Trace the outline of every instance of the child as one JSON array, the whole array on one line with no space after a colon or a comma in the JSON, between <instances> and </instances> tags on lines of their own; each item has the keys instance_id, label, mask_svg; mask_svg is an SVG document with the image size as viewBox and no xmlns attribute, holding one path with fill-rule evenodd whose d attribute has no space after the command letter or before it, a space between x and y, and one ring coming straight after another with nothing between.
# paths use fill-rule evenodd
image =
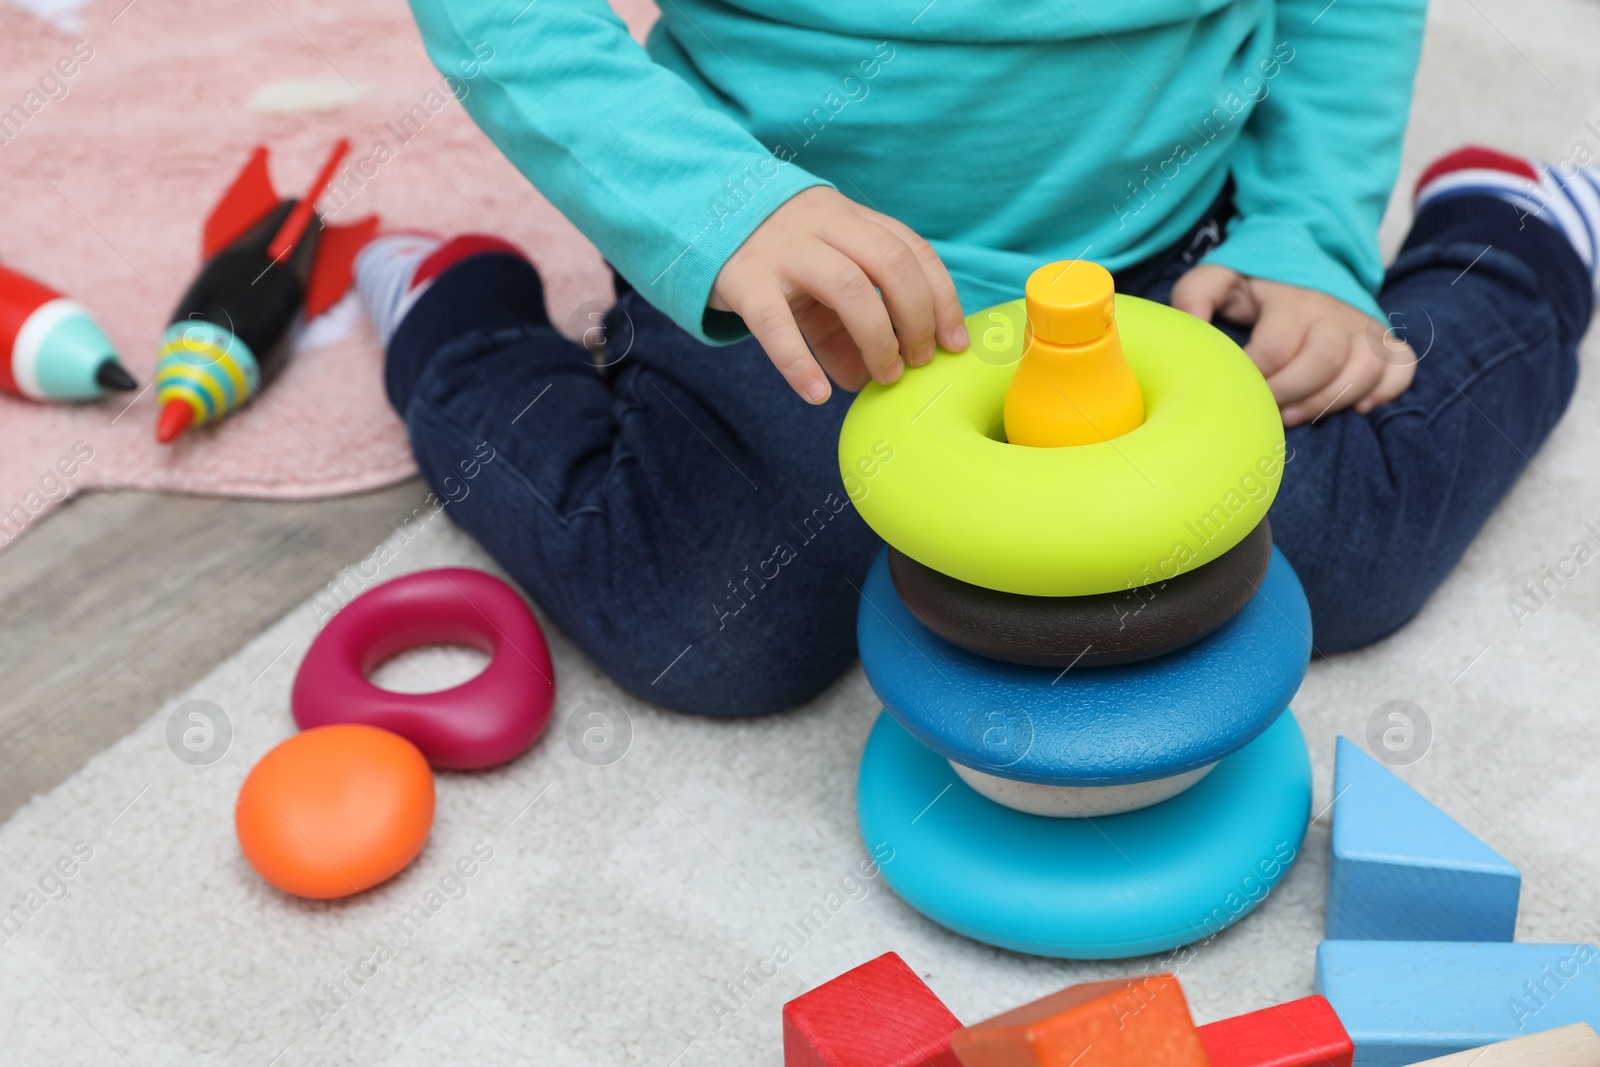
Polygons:
<instances>
[{"instance_id":1,"label":"child","mask_svg":"<svg viewBox=\"0 0 1600 1067\"><path fill-rule=\"evenodd\" d=\"M515 248L487 238L386 237L363 254L359 282L388 351L387 386L428 480L437 487L494 448L454 514L597 664L639 697L685 711L739 716L784 708L813 696L851 663L860 580L881 545L852 509L835 465L838 429L851 391L967 345L961 314L1018 296L1028 272L1048 260L1091 257L1114 271L1119 291L1163 301L1216 323L1243 343L1280 402L1292 458L1270 515L1275 538L1305 583L1321 652L1375 642L1407 621L1443 579L1556 422L1570 397L1595 285L1600 188L1594 173L1472 149L1441 159L1423 176L1412 234L1384 276L1375 231L1394 182L1423 26L1423 0L1287 0L1079 2L669 0L643 49L601 0L542 0L514 14L485 0L411 0L426 43L441 71L476 70L467 110L504 152L605 254L619 274L619 302L606 319L606 367L549 325L537 272Z\"/></svg>"}]
</instances>

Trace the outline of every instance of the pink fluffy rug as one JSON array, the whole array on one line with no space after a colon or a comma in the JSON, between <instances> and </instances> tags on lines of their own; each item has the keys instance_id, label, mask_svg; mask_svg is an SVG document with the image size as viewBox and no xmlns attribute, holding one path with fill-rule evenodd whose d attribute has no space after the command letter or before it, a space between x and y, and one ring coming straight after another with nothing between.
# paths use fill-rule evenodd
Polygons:
<instances>
[{"instance_id":1,"label":"pink fluffy rug","mask_svg":"<svg viewBox=\"0 0 1600 1067\"><path fill-rule=\"evenodd\" d=\"M0 0L0 259L89 305L142 385L150 383L158 337L198 265L201 222L256 143L271 146L273 179L284 196L300 192L340 135L353 141L341 197L324 199L343 223L375 211L388 227L499 233L527 249L549 281L550 313L558 325L610 289L601 258L478 131L429 64L404 0ZM0 541L7 545L67 495L91 488L136 487L180 492L287 498L351 493L398 481L415 471L404 432L382 393L380 354L352 297L308 326L287 369L259 400L215 428L187 435L174 446L156 445L154 390L78 407L41 405L0 395ZM647 0L618 5L639 35L653 16ZM402 141L397 124L419 104L428 120Z\"/></svg>"}]
</instances>

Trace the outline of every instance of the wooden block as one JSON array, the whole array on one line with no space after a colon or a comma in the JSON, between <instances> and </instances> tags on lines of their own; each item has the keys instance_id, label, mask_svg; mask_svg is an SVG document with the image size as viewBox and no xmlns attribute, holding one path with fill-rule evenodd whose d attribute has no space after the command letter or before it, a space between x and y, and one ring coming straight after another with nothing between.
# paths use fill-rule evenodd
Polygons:
<instances>
[{"instance_id":1,"label":"wooden block","mask_svg":"<svg viewBox=\"0 0 1600 1067\"><path fill-rule=\"evenodd\" d=\"M1354 1043L1354 1066L1404 1065L1579 1023L1600 1026L1600 949L1586 944L1409 942L1389 941L1323 941L1317 954L1316 991L1329 1001Z\"/></svg>"},{"instance_id":2,"label":"wooden block","mask_svg":"<svg viewBox=\"0 0 1600 1067\"><path fill-rule=\"evenodd\" d=\"M1549 1031L1427 1061L1415 1067L1600 1067L1600 1038L1592 1027L1586 1024L1575 1024Z\"/></svg>"},{"instance_id":3,"label":"wooden block","mask_svg":"<svg viewBox=\"0 0 1600 1067\"><path fill-rule=\"evenodd\" d=\"M1212 1067L1352 1067L1354 1044L1327 1000L1319 996L1313 996L1202 1026L1198 1032Z\"/></svg>"},{"instance_id":4,"label":"wooden block","mask_svg":"<svg viewBox=\"0 0 1600 1067\"><path fill-rule=\"evenodd\" d=\"M1177 978L1167 974L1076 985L953 1034L950 1044L964 1067L1208 1067L1208 1061Z\"/></svg>"},{"instance_id":5,"label":"wooden block","mask_svg":"<svg viewBox=\"0 0 1600 1067\"><path fill-rule=\"evenodd\" d=\"M1338 940L1512 941L1522 878L1518 869L1342 736L1336 748L1335 793L1326 937Z\"/></svg>"},{"instance_id":6,"label":"wooden block","mask_svg":"<svg viewBox=\"0 0 1600 1067\"><path fill-rule=\"evenodd\" d=\"M896 953L889 952L857 967L788 1002L783 1009L784 1067L960 1067L949 1045L950 1037L962 1024Z\"/></svg>"}]
</instances>

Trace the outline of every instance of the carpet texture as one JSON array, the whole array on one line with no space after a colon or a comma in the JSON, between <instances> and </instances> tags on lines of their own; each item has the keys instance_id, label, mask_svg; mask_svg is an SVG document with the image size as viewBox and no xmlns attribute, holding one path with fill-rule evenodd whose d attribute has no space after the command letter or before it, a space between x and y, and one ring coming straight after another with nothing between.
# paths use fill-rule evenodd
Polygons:
<instances>
[{"instance_id":1,"label":"carpet texture","mask_svg":"<svg viewBox=\"0 0 1600 1067\"><path fill-rule=\"evenodd\" d=\"M397 879L350 901L310 905L271 891L245 865L232 835L232 801L252 762L294 730L287 703L294 667L337 596L326 591L275 626L60 787L31 801L0 829L0 908L21 901L27 920L0 939L0 1062L24 1064L491 1064L775 1067L780 1061L781 1003L881 951L898 950L962 1019L972 1022L1072 982L1176 965L1197 1016L1204 1022L1309 993L1325 903L1327 817L1312 826L1299 863L1253 916L1187 956L1097 964L1036 960L990 949L938 929L857 868L868 855L855 830L854 769L877 706L858 669L800 710L752 722L710 722L664 713L621 695L556 633L557 717L537 747L507 768L439 777L438 817L428 849ZM1586 376L1568 416L1451 579L1412 625L1378 647L1314 664L1295 703L1315 760L1317 812L1329 804L1334 737L1363 739L1376 709L1392 700L1412 701L1427 717L1433 738L1425 757L1398 773L1525 871L1519 939L1600 941L1599 859L1591 841L1600 788L1593 773L1600 564L1588 563L1538 604L1517 598L1580 539L1600 548L1600 475L1600 393ZM1581 140L1600 150L1599 55L1579 44L1600 39L1600 8L1586 2L1440 4L1433 13L1406 173L1468 138L1557 157ZM445 518L410 527L335 579L345 592L419 567L490 564ZM232 748L209 767L180 763L165 742L170 712L190 698L215 702L232 720ZM599 708L624 711L633 726L631 750L610 767L580 761L563 736L566 719ZM385 667L383 681L398 688L440 687L472 668L468 655L430 649ZM342 33L309 5L284 9L333 45ZM1391 246L1406 224L1400 211L1384 227ZM804 938L794 927L807 913L820 916ZM298 159L308 161L321 138L308 135ZM791 957L773 970L779 942Z\"/></svg>"},{"instance_id":2,"label":"carpet texture","mask_svg":"<svg viewBox=\"0 0 1600 1067\"><path fill-rule=\"evenodd\" d=\"M198 266L201 222L257 143L271 146L273 178L283 196L302 191L337 138L350 137L352 152L322 207L340 222L377 212L389 226L497 232L525 247L545 272L553 322L564 324L580 304L610 292L610 280L597 253L499 154L450 96L428 61L404 0L343 0L334 6L308 0L0 0L0 259L85 303L102 324L141 385L150 384L160 334ZM392 483L415 472L403 427L383 396L380 354L353 296L308 327L287 369L262 398L224 423L163 448L154 441L154 390L83 406L42 405L0 394L0 548L14 540L63 499L84 489L122 487L277 498L344 494ZM648 0L625 5L640 32L649 18Z\"/></svg>"}]
</instances>

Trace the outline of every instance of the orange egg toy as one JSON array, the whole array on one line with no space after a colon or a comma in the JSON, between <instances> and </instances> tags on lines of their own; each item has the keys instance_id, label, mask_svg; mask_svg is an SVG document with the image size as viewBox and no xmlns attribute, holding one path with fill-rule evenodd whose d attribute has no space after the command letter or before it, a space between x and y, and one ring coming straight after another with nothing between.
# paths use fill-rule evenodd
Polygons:
<instances>
[{"instance_id":1,"label":"orange egg toy","mask_svg":"<svg viewBox=\"0 0 1600 1067\"><path fill-rule=\"evenodd\" d=\"M236 832L245 857L266 882L288 893L312 899L331 899L355 894L393 877L420 853L431 830L435 803L434 779L426 761L415 745L394 733L367 725L341 724L307 730L280 743L258 762L242 784L235 811Z\"/></svg>"}]
</instances>

